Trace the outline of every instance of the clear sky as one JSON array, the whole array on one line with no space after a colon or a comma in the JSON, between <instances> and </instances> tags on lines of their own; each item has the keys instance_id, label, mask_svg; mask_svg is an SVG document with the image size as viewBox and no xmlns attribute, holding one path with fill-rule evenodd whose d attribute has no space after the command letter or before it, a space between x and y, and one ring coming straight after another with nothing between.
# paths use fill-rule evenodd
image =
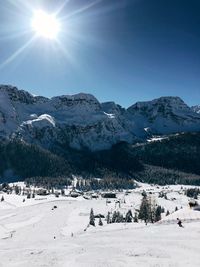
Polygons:
<instances>
[{"instance_id":1,"label":"clear sky","mask_svg":"<svg viewBox=\"0 0 200 267\"><path fill-rule=\"evenodd\" d=\"M125 107L129 106L137 101L149 100L162 96L180 96L188 105L200 104L200 0L39 0L0 0L0 84L11 84L37 95L51 96L84 92L94 94L101 102L112 100ZM42 9L50 13L56 12L61 28L56 40L51 40L40 37L33 39L35 35L31 26L32 15L36 9Z\"/></svg>"}]
</instances>

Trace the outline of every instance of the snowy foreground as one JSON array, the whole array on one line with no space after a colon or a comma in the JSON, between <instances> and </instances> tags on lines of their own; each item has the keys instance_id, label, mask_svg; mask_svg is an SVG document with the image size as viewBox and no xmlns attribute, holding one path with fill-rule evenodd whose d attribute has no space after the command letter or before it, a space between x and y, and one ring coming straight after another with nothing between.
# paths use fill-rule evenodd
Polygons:
<instances>
[{"instance_id":1,"label":"snowy foreground","mask_svg":"<svg viewBox=\"0 0 200 267\"><path fill-rule=\"evenodd\" d=\"M184 195L179 193L181 186L174 186L167 189L168 200L161 198L157 198L158 188L151 188L154 192L157 203L162 206L171 213L177 205L179 210L162 219L160 222L153 225L149 224L147 226L143 223L117 223L107 225L105 221L103 226L98 226L98 221L96 218L96 227L91 226L84 231L88 224L90 209L93 207L95 214L101 213L106 215L107 211L118 209L113 199L107 206L105 199L93 199L87 200L80 197L74 199L70 197L62 197L56 198L53 196L42 197L37 195L35 199L28 199L24 202L22 201L24 197L20 196L4 194L5 201L0 202L0 267L38 267L43 266L68 267L92 267L149 266L161 267L162 266L178 267L191 266L191 267L200 266L200 212L189 209L188 204L188 198ZM120 212L126 211L130 208L133 210L139 206L141 198L141 188L132 191L128 196L121 192L117 197L126 201L120 208ZM183 220L184 228L178 227L176 223L177 216ZM148 190L147 184L142 186ZM56 204L57 208L52 209Z\"/></svg>"}]
</instances>

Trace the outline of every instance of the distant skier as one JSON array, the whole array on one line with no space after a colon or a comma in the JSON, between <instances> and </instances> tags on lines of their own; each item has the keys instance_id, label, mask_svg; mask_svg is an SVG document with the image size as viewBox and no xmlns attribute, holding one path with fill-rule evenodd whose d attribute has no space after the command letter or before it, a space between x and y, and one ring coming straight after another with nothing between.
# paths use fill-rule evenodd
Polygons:
<instances>
[{"instance_id":1,"label":"distant skier","mask_svg":"<svg viewBox=\"0 0 200 267\"><path fill-rule=\"evenodd\" d=\"M182 222L178 217L177 220L177 224L180 226L178 227L183 227Z\"/></svg>"}]
</instances>

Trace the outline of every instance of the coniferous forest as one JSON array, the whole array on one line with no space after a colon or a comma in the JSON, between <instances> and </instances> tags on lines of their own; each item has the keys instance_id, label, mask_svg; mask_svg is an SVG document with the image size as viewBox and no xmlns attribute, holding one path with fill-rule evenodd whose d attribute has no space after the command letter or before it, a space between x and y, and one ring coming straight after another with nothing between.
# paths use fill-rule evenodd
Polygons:
<instances>
[{"instance_id":1,"label":"coniferous forest","mask_svg":"<svg viewBox=\"0 0 200 267\"><path fill-rule=\"evenodd\" d=\"M118 143L108 150L93 152L86 150L76 150L67 146L62 148L57 145L48 149L44 149L38 146L15 140L0 143L0 172L1 182L19 179L23 180L28 178L45 177L57 177L57 181L63 177L71 178L75 174L91 181L94 177L99 178L103 178L105 182L97 183L96 181L90 183L92 188L110 188L112 184L117 188L127 188L127 184L132 187L130 180L134 179L142 182L155 183L162 185L179 183L184 184L200 185L200 167L199 163L200 153L200 133L187 133L169 137L161 141L135 145L131 145L124 142Z\"/></svg>"}]
</instances>

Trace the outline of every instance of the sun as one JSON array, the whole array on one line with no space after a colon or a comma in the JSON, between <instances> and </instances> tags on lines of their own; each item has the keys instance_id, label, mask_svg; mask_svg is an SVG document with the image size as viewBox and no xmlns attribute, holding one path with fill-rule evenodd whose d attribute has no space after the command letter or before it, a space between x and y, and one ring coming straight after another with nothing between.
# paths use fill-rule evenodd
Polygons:
<instances>
[{"instance_id":1,"label":"sun","mask_svg":"<svg viewBox=\"0 0 200 267\"><path fill-rule=\"evenodd\" d=\"M35 10L31 23L31 25L33 29L39 37L40 36L49 39L56 39L60 30L60 25L59 21L54 14L49 14L45 12L42 10L37 10L36 12Z\"/></svg>"}]
</instances>

